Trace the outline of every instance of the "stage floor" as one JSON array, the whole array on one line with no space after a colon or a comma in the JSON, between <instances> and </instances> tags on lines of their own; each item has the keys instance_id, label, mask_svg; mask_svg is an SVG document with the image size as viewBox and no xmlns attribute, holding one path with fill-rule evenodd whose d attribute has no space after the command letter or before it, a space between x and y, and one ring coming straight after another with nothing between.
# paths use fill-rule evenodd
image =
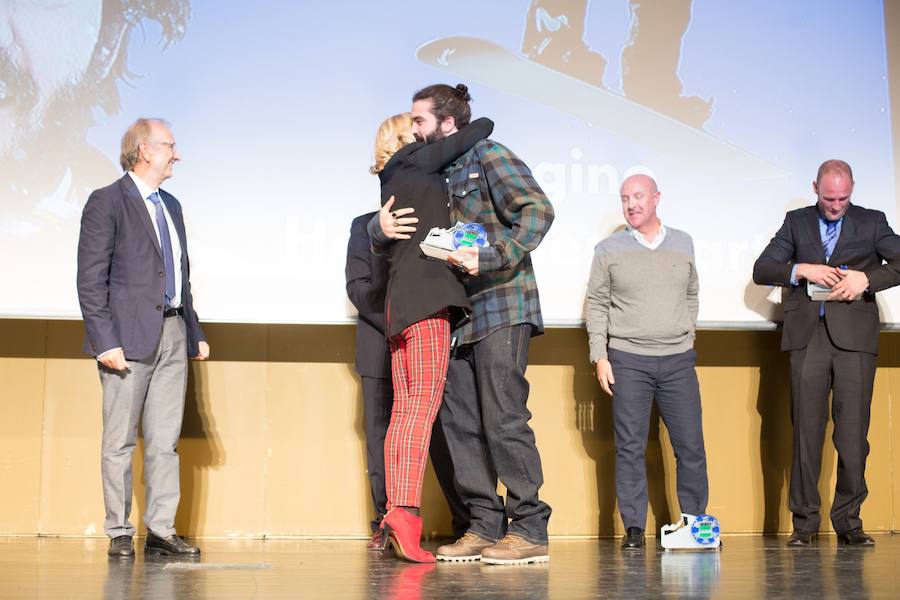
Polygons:
<instances>
[{"instance_id":1,"label":"stage floor","mask_svg":"<svg viewBox=\"0 0 900 600\"><path fill-rule=\"evenodd\" d=\"M135 561L108 560L106 539L0 537L0 598L7 600L22 598L160 599L375 598L412 600L431 598L629 598L809 598L900 598L900 535L877 534L875 548L850 548L838 546L833 536L821 536L816 548L787 549L783 537L727 536L722 552L664 552L651 547L642 552L622 553L616 540L551 540L549 563L523 566L494 566L477 563L440 563L436 565L416 565L366 551L364 541L294 540L198 540L204 555L196 563L145 557L140 546Z\"/></svg>"}]
</instances>

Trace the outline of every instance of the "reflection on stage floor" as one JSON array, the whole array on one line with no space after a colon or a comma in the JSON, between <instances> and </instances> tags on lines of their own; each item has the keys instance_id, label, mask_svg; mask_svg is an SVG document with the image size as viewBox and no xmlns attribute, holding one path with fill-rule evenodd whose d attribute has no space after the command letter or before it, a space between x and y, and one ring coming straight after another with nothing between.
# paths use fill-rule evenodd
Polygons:
<instances>
[{"instance_id":1,"label":"reflection on stage floor","mask_svg":"<svg viewBox=\"0 0 900 600\"><path fill-rule=\"evenodd\" d=\"M477 563L439 563L435 565L416 565L367 551L361 540L198 540L203 552L201 560L189 561L144 556L139 537L136 560L108 560L106 539L0 537L0 598L101 598L108 600L135 598L151 599L374 598L412 600L431 598L660 598L810 598L897 598L900 594L900 535L877 535L875 548L850 548L838 545L834 536L821 536L816 547L797 549L784 547L784 537L726 536L723 551L665 552L650 545L645 551L622 552L617 540L551 539L551 562L543 565L494 566ZM437 542L426 544L433 550Z\"/></svg>"}]
</instances>

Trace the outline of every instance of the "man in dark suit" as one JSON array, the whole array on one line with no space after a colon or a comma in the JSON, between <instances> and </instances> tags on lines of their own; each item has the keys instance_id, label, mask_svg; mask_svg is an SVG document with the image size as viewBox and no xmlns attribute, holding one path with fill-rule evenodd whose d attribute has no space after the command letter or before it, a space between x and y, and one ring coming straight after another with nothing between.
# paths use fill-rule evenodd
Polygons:
<instances>
[{"instance_id":1,"label":"man in dark suit","mask_svg":"<svg viewBox=\"0 0 900 600\"><path fill-rule=\"evenodd\" d=\"M867 493L864 471L869 448L867 438L879 332L879 317L875 293L900 284L900 237L893 233L883 213L850 204L854 183L850 166L842 160L828 160L820 166L813 188L818 198L816 205L788 212L781 228L754 264L753 280L756 284L779 285L791 288L784 306L783 351L790 351L793 436L793 458L789 500L794 530L787 543L791 546L807 546L813 541L820 524L820 497L817 488L824 434L828 418L828 394L832 392L833 439L838 455L837 482L830 518L841 543L852 545L874 545L874 541L863 529L859 511ZM831 290L816 294L812 284ZM818 299L820 294L828 296L824 301Z\"/></svg>"},{"instance_id":2,"label":"man in dark suit","mask_svg":"<svg viewBox=\"0 0 900 600\"><path fill-rule=\"evenodd\" d=\"M146 553L198 556L201 550L187 544L175 533L174 522L180 496L177 444L180 435L187 382L187 358L207 359L210 351L193 307L186 240L181 204L158 186L172 175L173 166L180 158L169 124L157 119L138 119L123 136L120 163L126 174L110 186L93 191L83 211L78 251L77 288L86 330L85 351L97 358L103 394L102 476L106 516L104 527L111 540L108 554L115 557L132 558L134 527L129 521L132 495L131 461L140 421L145 444L144 467L146 486Z\"/></svg>"},{"instance_id":3,"label":"man in dark suit","mask_svg":"<svg viewBox=\"0 0 900 600\"><path fill-rule=\"evenodd\" d=\"M384 442L390 419L393 397L390 354L384 331L384 308L389 266L387 257L375 255L371 251L366 226L374 212L355 218L352 222L345 269L347 294L358 312L356 336L356 370L360 377L362 384L367 455L367 468L375 516L371 523L373 536L368 548L374 550L382 547L379 525L386 512L386 502Z\"/></svg>"},{"instance_id":4,"label":"man in dark suit","mask_svg":"<svg viewBox=\"0 0 900 600\"><path fill-rule=\"evenodd\" d=\"M376 515L371 524L373 535L368 547L372 550L382 549L380 523L386 512L387 497L386 493L384 444L393 405L393 390L391 380L391 360L389 346L385 334L384 310L387 284L389 277L389 262L387 256L373 253L366 225L378 212L371 212L355 218L352 223L348 245L345 271L347 295L358 311L356 342L356 368L362 383L367 454L367 466L373 503ZM461 536L469 526L468 511L455 489L453 482L453 469L443 432L436 418L429 449L433 467L451 511L454 536Z\"/></svg>"}]
</instances>

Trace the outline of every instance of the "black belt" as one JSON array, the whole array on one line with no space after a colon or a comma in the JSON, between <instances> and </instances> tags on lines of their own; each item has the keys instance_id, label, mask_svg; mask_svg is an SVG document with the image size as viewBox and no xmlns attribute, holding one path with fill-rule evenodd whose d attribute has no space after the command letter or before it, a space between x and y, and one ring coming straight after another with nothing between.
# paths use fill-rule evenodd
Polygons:
<instances>
[{"instance_id":1,"label":"black belt","mask_svg":"<svg viewBox=\"0 0 900 600\"><path fill-rule=\"evenodd\" d=\"M177 316L183 316L183 306L178 308L169 308L165 309L164 314L164 318L169 318Z\"/></svg>"}]
</instances>

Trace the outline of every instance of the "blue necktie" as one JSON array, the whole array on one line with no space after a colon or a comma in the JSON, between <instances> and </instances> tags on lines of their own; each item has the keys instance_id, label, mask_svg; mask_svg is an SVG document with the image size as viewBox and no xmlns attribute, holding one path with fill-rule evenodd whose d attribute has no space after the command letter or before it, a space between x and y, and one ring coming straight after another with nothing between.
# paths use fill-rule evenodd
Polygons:
<instances>
[{"instance_id":1,"label":"blue necktie","mask_svg":"<svg viewBox=\"0 0 900 600\"><path fill-rule=\"evenodd\" d=\"M168 225L160 198L158 192L154 192L149 196L149 200L155 205L155 216L158 228L164 262L166 281L166 307L171 306L171 303L175 296L175 286L174 257Z\"/></svg>"},{"instance_id":2,"label":"blue necktie","mask_svg":"<svg viewBox=\"0 0 900 600\"><path fill-rule=\"evenodd\" d=\"M837 235L837 229L838 221L826 221L826 229L823 241L825 262L827 263L830 259L834 246L835 239ZM820 302L820 317L825 316L825 302Z\"/></svg>"},{"instance_id":3,"label":"blue necktie","mask_svg":"<svg viewBox=\"0 0 900 600\"><path fill-rule=\"evenodd\" d=\"M825 253L825 262L829 261L834 247L834 241L837 235L837 229L838 221L826 221L826 230L823 242Z\"/></svg>"}]
</instances>

